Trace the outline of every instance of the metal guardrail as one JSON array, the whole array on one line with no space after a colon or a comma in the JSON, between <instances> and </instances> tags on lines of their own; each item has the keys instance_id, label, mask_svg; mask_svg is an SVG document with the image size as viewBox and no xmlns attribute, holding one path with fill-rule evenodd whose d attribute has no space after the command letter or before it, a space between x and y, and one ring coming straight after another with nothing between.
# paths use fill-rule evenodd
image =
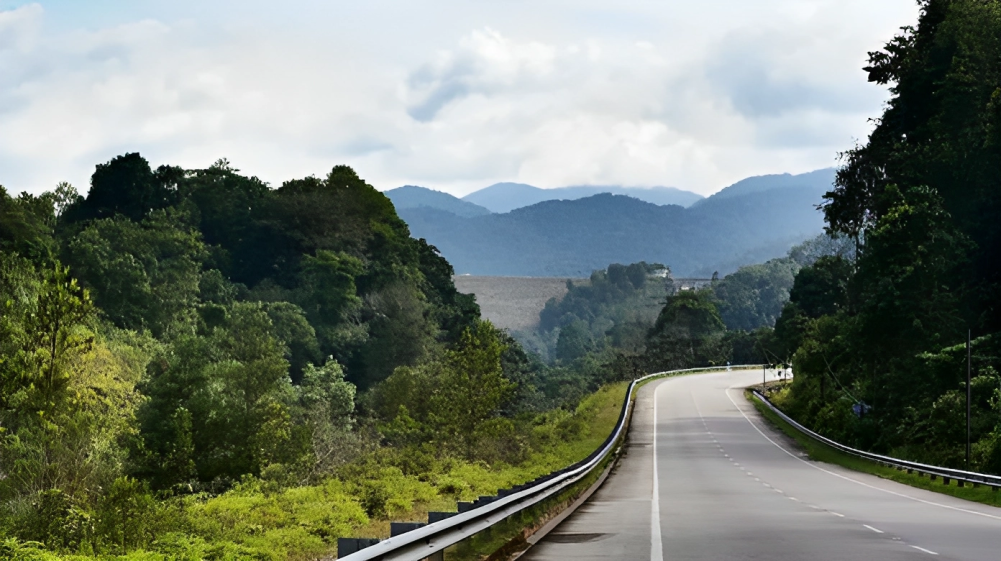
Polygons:
<instances>
[{"instance_id":1,"label":"metal guardrail","mask_svg":"<svg viewBox=\"0 0 1001 561\"><path fill-rule=\"evenodd\" d=\"M845 453L884 465L920 475L930 475L933 481L936 477L941 477L944 484L948 484L951 480L971 484L975 487L979 485L991 486L995 491L1001 488L1001 476L980 473L929 465L872 453L849 447L827 438L807 428L794 420L776 407L765 397L756 390L752 390L753 395L774 413L802 433L813 439Z\"/></svg>"},{"instance_id":2,"label":"metal guardrail","mask_svg":"<svg viewBox=\"0 0 1001 561\"><path fill-rule=\"evenodd\" d=\"M482 497L468 510L447 518L387 539L356 552L339 558L345 561L366 561L373 560L416 561L427 558L502 521L512 515L522 511L558 493L586 477L612 453L626 430L628 415L633 399L633 392L638 384L650 379L688 373L718 371L728 368L735 369L761 368L763 365L742 365L740 366L696 368L655 373L633 380L629 387L615 429L598 449L585 459L568 467L511 489L501 490L495 497Z\"/></svg>"}]
</instances>

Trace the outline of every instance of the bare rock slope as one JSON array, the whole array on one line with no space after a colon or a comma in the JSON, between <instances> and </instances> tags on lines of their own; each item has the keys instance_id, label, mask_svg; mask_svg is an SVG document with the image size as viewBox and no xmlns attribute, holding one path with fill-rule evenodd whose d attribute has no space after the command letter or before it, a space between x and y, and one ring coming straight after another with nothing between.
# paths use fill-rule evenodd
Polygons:
<instances>
[{"instance_id":1,"label":"bare rock slope","mask_svg":"<svg viewBox=\"0 0 1001 561\"><path fill-rule=\"evenodd\" d=\"M562 298L567 292L566 282L568 278L477 276L462 275L454 277L455 286L459 292L475 295L483 316L500 328L514 331L537 327L539 320L539 313L550 298ZM584 283L585 279L571 279L576 284Z\"/></svg>"}]
</instances>

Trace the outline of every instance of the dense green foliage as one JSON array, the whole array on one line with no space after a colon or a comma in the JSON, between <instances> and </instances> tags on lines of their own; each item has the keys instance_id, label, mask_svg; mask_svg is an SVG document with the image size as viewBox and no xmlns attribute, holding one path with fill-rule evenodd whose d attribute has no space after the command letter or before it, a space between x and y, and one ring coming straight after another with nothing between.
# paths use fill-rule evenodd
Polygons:
<instances>
[{"instance_id":1,"label":"dense green foliage","mask_svg":"<svg viewBox=\"0 0 1001 561\"><path fill-rule=\"evenodd\" d=\"M812 309L816 304L806 302L821 297L795 285L796 274L806 265L809 271L821 270L827 262L848 263L854 258L854 243L846 237L822 235L793 247L785 257L754 265L748 265L697 290L678 290L666 266L642 262L629 265L612 264L606 269L593 272L587 282L568 282L568 293L561 299L551 299L541 312L538 329L515 333L515 337L549 365L535 367L534 386L543 399L572 396L571 401L608 381L631 379L645 372L727 364L787 363L793 352L785 348L782 335L790 330L790 318L778 322L791 297Z\"/></svg>"},{"instance_id":2,"label":"dense green foliage","mask_svg":"<svg viewBox=\"0 0 1001 561\"><path fill-rule=\"evenodd\" d=\"M973 335L972 434L974 442L970 468L1001 472L998 378L1001 332L1001 172L1001 4L995 0L922 0L919 23L891 40L882 51L870 53L869 80L889 87L891 98L867 143L849 151L823 207L829 231L850 237L858 248L856 261L826 258L799 272L776 329L776 339L794 358L797 377L785 404L793 413L833 437L860 446L956 467L965 465L966 339L969 331Z\"/></svg>"},{"instance_id":3,"label":"dense green foliage","mask_svg":"<svg viewBox=\"0 0 1001 561\"><path fill-rule=\"evenodd\" d=\"M0 194L0 534L9 557L52 558L46 551L91 556L135 554L136 558L314 558L331 553L337 537L424 507L451 508L455 500L527 480L585 456L604 435L587 432L598 414L581 393L548 400L538 388L546 372L509 337L481 319L475 300L454 290L452 267L426 241L412 238L388 199L342 165L325 177L292 180L275 189L220 162L208 169L153 168L136 153L97 166L86 198L65 183L40 196Z\"/></svg>"},{"instance_id":4,"label":"dense green foliage","mask_svg":"<svg viewBox=\"0 0 1001 561\"><path fill-rule=\"evenodd\" d=\"M842 262L854 261L854 245L851 239L844 236L820 235L801 244L794 246L785 257L770 260L761 264L742 266L736 271L712 283L711 288L722 318L727 328L733 330L751 331L764 327L774 327L785 305L789 302L795 278L802 268L811 266L819 260L837 258Z\"/></svg>"}]
</instances>

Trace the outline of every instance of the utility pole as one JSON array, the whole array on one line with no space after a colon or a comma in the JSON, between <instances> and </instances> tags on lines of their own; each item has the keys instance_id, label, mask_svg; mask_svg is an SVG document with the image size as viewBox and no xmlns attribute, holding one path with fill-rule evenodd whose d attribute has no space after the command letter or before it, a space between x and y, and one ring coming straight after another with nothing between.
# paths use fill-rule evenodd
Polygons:
<instances>
[{"instance_id":1,"label":"utility pole","mask_svg":"<svg viewBox=\"0 0 1001 561\"><path fill-rule=\"evenodd\" d=\"M971 330L968 330L967 353L968 362L967 367L966 394L966 467L968 471L970 466L971 444L971 357Z\"/></svg>"}]
</instances>

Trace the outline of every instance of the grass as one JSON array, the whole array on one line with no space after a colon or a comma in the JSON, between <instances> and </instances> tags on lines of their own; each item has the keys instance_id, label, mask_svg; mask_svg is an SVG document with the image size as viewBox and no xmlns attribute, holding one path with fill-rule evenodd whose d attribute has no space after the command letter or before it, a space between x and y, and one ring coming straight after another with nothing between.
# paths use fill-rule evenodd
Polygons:
<instances>
[{"instance_id":1,"label":"grass","mask_svg":"<svg viewBox=\"0 0 1001 561\"><path fill-rule=\"evenodd\" d=\"M842 452L817 441L802 433L782 419L747 391L744 395L772 425L797 442L800 448L807 453L810 459L840 466L856 471L873 475L892 481L962 499L993 506L1001 506L1001 493L984 486L974 488L970 486L959 487L956 483L944 484L941 479L933 481L928 477L884 466L871 461Z\"/></svg>"},{"instance_id":2,"label":"grass","mask_svg":"<svg viewBox=\"0 0 1001 561\"><path fill-rule=\"evenodd\" d=\"M451 458L431 458L426 468L407 472L376 455L317 485L282 488L254 478L219 496L190 496L163 504L171 520L172 531L162 532L147 550L100 558L121 561L152 561L214 559L300 560L330 558L336 554L337 537L389 537L390 521L426 521L428 510L455 511L457 500L468 501L561 469L590 455L614 429L629 383L608 385L585 398L574 412L554 411L540 416L528 429L533 451L519 464L474 462ZM584 480L574 488L529 510L461 548L467 555L463 558L476 558L491 547L493 552L504 543L586 486ZM0 542L0 552L9 549L7 558L44 561L55 560L94 560L93 556L58 556L26 544ZM373 501L380 505L377 515L371 512Z\"/></svg>"},{"instance_id":3,"label":"grass","mask_svg":"<svg viewBox=\"0 0 1001 561\"><path fill-rule=\"evenodd\" d=\"M390 521L425 521L429 510L455 511L457 500L468 501L536 478L567 466L586 457L600 445L614 428L628 383L608 385L584 399L573 414L556 412L533 428L532 439L543 443L523 462L516 465L451 460L425 473L405 474L398 467L382 466L376 462L362 467L351 478L329 480L322 485L286 489L270 495L255 484L210 499L189 509L188 516L195 534L213 542L229 542L252 551L271 551L276 559L311 559L333 554L337 537L389 537ZM385 500L385 516L368 517L360 505L374 490Z\"/></svg>"},{"instance_id":4,"label":"grass","mask_svg":"<svg viewBox=\"0 0 1001 561\"><path fill-rule=\"evenodd\" d=\"M614 429L629 383L620 383L607 386L584 398L574 412L554 411L544 414L519 429L533 451L518 464L476 462L433 455L420 459L425 467L404 469L393 464L406 453L384 449L385 455L376 454L315 485L283 487L272 482L252 478L219 496L196 495L160 502L153 516L162 521L154 541L145 549L122 555L68 555L46 551L43 546L0 537L0 558L22 561L175 561L220 560L302 561L335 556L337 537L388 537L390 521L425 521L428 510L455 511L457 501L472 500L561 469L590 455ZM498 549L536 522L547 517L591 483L585 479L569 489L462 545L450 559L479 558Z\"/></svg>"},{"instance_id":5,"label":"grass","mask_svg":"<svg viewBox=\"0 0 1001 561\"><path fill-rule=\"evenodd\" d=\"M599 478L602 472L614 458L610 455L584 478L556 495L545 500L445 550L445 561L460 561L484 559L504 558L524 547L524 540L528 534L527 529L535 530L567 508ZM571 445L573 461L565 461L561 468L585 458L598 448L615 428L629 383L623 382L606 386L583 401L577 412L584 412L589 420L588 437Z\"/></svg>"}]
</instances>

